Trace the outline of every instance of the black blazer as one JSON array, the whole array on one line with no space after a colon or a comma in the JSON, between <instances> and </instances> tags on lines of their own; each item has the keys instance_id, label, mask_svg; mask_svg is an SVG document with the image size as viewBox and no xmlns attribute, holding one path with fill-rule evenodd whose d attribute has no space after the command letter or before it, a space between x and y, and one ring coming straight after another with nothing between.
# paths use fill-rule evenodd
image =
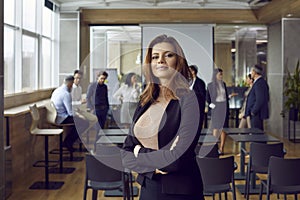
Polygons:
<instances>
[{"instance_id":1,"label":"black blazer","mask_svg":"<svg viewBox=\"0 0 300 200\"><path fill-rule=\"evenodd\" d=\"M269 104L268 106L269 98L269 88L267 82L261 77L255 81L248 95L246 105L245 116L252 116L250 115L259 116L260 120L267 119L269 116Z\"/></svg>"},{"instance_id":2,"label":"black blazer","mask_svg":"<svg viewBox=\"0 0 300 200\"><path fill-rule=\"evenodd\" d=\"M193 84L193 89L197 97L199 104L200 110L204 113L206 97L206 87L205 82L201 79L197 77L196 77L194 85Z\"/></svg>"},{"instance_id":3,"label":"black blazer","mask_svg":"<svg viewBox=\"0 0 300 200\"><path fill-rule=\"evenodd\" d=\"M137 180L139 184L143 185L146 177L152 179L156 168L169 173L165 175L161 175L162 193L173 194L191 194L202 195L202 181L199 169L197 164L194 150L199 138L201 131L201 126L199 126L200 117L197 99L193 91L189 91L178 100L171 100L166 109L159 127L158 140L159 150L156 150L143 147L136 137L135 139L133 130L134 125L142 114L148 109L151 104L149 103L144 106L139 105L133 118L133 122L128 135L124 143L122 154L123 166L139 173ZM137 158L133 155L133 150L136 145L141 145L142 147L140 150ZM175 148L170 152L170 148L176 136L180 136Z\"/></svg>"}]
</instances>

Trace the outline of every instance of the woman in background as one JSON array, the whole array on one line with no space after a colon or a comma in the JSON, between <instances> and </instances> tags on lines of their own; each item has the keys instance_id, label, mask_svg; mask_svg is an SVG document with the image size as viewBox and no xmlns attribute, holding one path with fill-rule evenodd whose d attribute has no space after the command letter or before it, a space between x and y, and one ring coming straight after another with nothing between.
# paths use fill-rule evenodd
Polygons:
<instances>
[{"instance_id":1,"label":"woman in background","mask_svg":"<svg viewBox=\"0 0 300 200\"><path fill-rule=\"evenodd\" d=\"M226 133L223 129L223 128L227 128L229 123L229 98L235 94L229 96L227 90L226 84L223 80L223 70L220 68L216 68L213 72L212 82L209 83L207 89L207 100L211 114L211 127L213 130L213 135L217 137L218 139L220 136L220 142L219 153L222 154L224 153L224 148L226 137Z\"/></svg>"},{"instance_id":2,"label":"woman in background","mask_svg":"<svg viewBox=\"0 0 300 200\"><path fill-rule=\"evenodd\" d=\"M126 77L125 83L114 93L113 97L120 100L122 102L120 114L120 122L126 127L124 128L128 128L132 121L132 119L133 115L138 103L139 99L140 92L140 88L137 83L137 78L135 73L129 73Z\"/></svg>"},{"instance_id":3,"label":"woman in background","mask_svg":"<svg viewBox=\"0 0 300 200\"><path fill-rule=\"evenodd\" d=\"M137 181L141 186L140 200L203 200L203 188L201 175L196 161L195 148L201 132L201 126L199 126L200 116L198 101L194 92L189 89L189 81L191 76L187 62L182 49L176 40L172 37L161 35L151 41L146 53L144 71L147 84L133 118L133 122L129 130L129 134L125 140L122 153L123 163L124 167L128 168L138 173Z\"/></svg>"},{"instance_id":4,"label":"woman in background","mask_svg":"<svg viewBox=\"0 0 300 200\"><path fill-rule=\"evenodd\" d=\"M239 128L251 128L250 116L245 116L245 111L247 99L247 97L252 87L254 80L255 79L251 78L251 74L248 74L246 78L246 82L248 86L249 85L248 89L246 90L244 94L244 98L242 107L240 111L239 118L241 119L240 121Z\"/></svg>"}]
</instances>

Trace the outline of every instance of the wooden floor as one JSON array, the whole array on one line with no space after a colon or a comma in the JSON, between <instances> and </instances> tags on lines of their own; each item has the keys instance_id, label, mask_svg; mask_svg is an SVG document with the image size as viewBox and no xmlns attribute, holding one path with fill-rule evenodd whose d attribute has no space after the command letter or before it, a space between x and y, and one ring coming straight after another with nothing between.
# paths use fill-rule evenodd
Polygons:
<instances>
[{"instance_id":1,"label":"wooden floor","mask_svg":"<svg viewBox=\"0 0 300 200\"><path fill-rule=\"evenodd\" d=\"M36 181L43 180L44 176L43 172L43 168L33 168L13 183L13 190L12 194L7 200L79 200L83 199L84 178L85 174L85 164L84 160L80 162L64 162L64 167L74 167L77 169L71 174L50 174L50 180L63 181L65 182L62 188L58 190L32 190L28 189L31 184ZM284 142L287 153L286 157L300 157L300 144L289 142L285 140L281 140ZM225 148L225 156L231 154L235 155L236 162L239 163L238 149L231 139L227 137ZM123 198L112 198L104 197L103 192L99 192L98 200L120 200ZM77 152L73 155L78 156L83 156L86 154L82 152ZM242 195L241 195L237 189L237 199L244 199ZM258 199L258 195L251 195L250 198L252 200ZM271 199L273 200L277 199L276 195L272 195ZM88 195L88 199L91 199L91 193L89 190ZM242 183L245 181L236 181L236 184ZM206 197L207 200L213 199L210 197ZM231 199L231 195L229 192L229 199ZM293 199L291 196L287 199ZM300 196L298 194L298 199Z\"/></svg>"}]
</instances>

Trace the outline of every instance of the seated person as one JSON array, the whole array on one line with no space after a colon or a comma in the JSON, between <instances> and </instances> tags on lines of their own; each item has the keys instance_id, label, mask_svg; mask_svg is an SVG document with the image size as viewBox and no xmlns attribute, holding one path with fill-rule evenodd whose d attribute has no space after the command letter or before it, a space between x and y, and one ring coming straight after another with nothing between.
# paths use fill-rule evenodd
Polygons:
<instances>
[{"instance_id":1,"label":"seated person","mask_svg":"<svg viewBox=\"0 0 300 200\"><path fill-rule=\"evenodd\" d=\"M56 123L61 124L69 124L74 123L74 125L70 126L68 130L68 132L63 142L63 146L67 148L70 152L74 152L73 146L74 142L79 138L79 134L83 133L87 128L88 126L88 122L80 118L73 116L72 103L71 93L72 87L74 81L74 77L72 76L67 76L65 79L63 84L59 87L54 90L51 96L51 100L54 104L57 112Z\"/></svg>"}]
</instances>

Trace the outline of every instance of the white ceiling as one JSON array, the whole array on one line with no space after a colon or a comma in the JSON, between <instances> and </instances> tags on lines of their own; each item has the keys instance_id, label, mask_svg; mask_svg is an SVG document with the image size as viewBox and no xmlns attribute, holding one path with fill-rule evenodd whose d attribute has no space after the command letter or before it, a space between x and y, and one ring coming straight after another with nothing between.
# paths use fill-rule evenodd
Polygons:
<instances>
[{"instance_id":1,"label":"white ceiling","mask_svg":"<svg viewBox=\"0 0 300 200\"><path fill-rule=\"evenodd\" d=\"M218 9L255 9L263 6L272 0L52 0L60 7L60 11L77 11L83 8L88 9L117 9L140 8L157 9L166 8L164 9L173 8L181 8ZM246 28L250 30L256 30L258 40L267 40L267 30L265 26L261 26L251 25L247 26L243 25L216 25L215 28L214 37L216 43L225 42L230 42L235 40L235 35L237 31L241 29ZM123 40L127 37L127 41L136 41L140 40L140 33L139 28L137 29L133 27L122 26L116 27L110 27L97 28L98 33L105 31L105 32L109 31L109 35L112 37L111 40Z\"/></svg>"},{"instance_id":2,"label":"white ceiling","mask_svg":"<svg viewBox=\"0 0 300 200\"><path fill-rule=\"evenodd\" d=\"M255 9L265 5L272 0L53 0L53 2L57 3L62 11L79 10L80 8L93 9L114 9L118 8L122 9L131 8L150 8L148 9L155 8L184 8L215 9Z\"/></svg>"}]
</instances>

